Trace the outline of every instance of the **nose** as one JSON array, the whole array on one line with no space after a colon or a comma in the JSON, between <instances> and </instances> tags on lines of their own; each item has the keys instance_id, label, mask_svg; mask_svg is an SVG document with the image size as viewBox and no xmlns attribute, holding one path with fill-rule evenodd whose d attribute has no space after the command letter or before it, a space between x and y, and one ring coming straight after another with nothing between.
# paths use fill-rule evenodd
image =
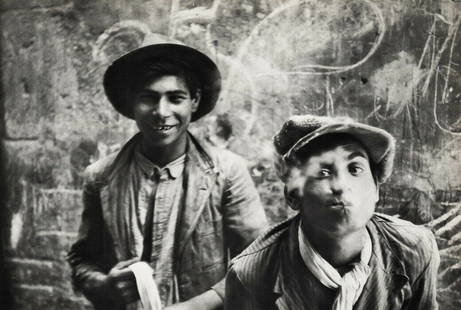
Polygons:
<instances>
[{"instance_id":1,"label":"nose","mask_svg":"<svg viewBox=\"0 0 461 310\"><path fill-rule=\"evenodd\" d=\"M159 100L157 105L153 112L156 115L163 118L169 116L171 111L170 110L168 99L166 97L162 96Z\"/></svg>"},{"instance_id":2,"label":"nose","mask_svg":"<svg viewBox=\"0 0 461 310\"><path fill-rule=\"evenodd\" d=\"M331 191L333 194L338 196L342 194L348 185L347 186L347 181L345 177L340 173L339 173L332 177L330 183L330 187Z\"/></svg>"}]
</instances>

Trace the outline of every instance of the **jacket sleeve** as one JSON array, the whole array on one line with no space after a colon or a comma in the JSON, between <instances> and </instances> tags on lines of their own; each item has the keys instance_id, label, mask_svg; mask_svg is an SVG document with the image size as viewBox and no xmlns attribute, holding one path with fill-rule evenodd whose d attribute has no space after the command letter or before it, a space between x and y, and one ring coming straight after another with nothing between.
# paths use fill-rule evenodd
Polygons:
<instances>
[{"instance_id":1,"label":"jacket sleeve","mask_svg":"<svg viewBox=\"0 0 461 310\"><path fill-rule=\"evenodd\" d=\"M257 191L250 175L247 169L246 162L243 158L233 153L227 152L227 156L224 164L225 181L222 202L224 233L225 242L231 257L234 257L247 247L268 226L267 219ZM225 292L225 286L226 280L224 278L212 287L224 300Z\"/></svg>"},{"instance_id":2,"label":"jacket sleeve","mask_svg":"<svg viewBox=\"0 0 461 310\"><path fill-rule=\"evenodd\" d=\"M115 256L108 255L107 250L107 235L104 231L104 226L100 204L99 193L95 184L86 181L83 191L83 210L77 240L72 246L67 256L67 260L70 265L72 272L72 283L74 288L78 291L80 291L98 308L109 306L102 296L108 296L100 286L101 280L109 270L108 269L116 262L112 262L107 258Z\"/></svg>"},{"instance_id":3,"label":"jacket sleeve","mask_svg":"<svg viewBox=\"0 0 461 310\"><path fill-rule=\"evenodd\" d=\"M228 273L226 277L226 286L225 293L226 297L224 303L224 310L231 310L235 309L244 310L269 310L269 308L263 307L260 306L255 298L255 295L250 293L245 287L242 283L238 277L237 273L231 268Z\"/></svg>"},{"instance_id":4,"label":"jacket sleeve","mask_svg":"<svg viewBox=\"0 0 461 310\"><path fill-rule=\"evenodd\" d=\"M426 249L429 258L427 263L420 274L414 282L412 286L412 295L410 300L409 300L407 309L411 310L426 309L438 309L437 299L436 301L437 293L437 280L438 270L440 262L440 258L436 242L434 237L430 231L428 231L429 238L421 243Z\"/></svg>"},{"instance_id":5,"label":"jacket sleeve","mask_svg":"<svg viewBox=\"0 0 461 310\"><path fill-rule=\"evenodd\" d=\"M238 254L250 244L268 225L264 209L263 208L259 196L252 179L248 171L245 160L239 156L231 153L230 157L226 165L226 176L223 197L223 219L225 239L226 244L230 251L231 258Z\"/></svg>"}]
</instances>

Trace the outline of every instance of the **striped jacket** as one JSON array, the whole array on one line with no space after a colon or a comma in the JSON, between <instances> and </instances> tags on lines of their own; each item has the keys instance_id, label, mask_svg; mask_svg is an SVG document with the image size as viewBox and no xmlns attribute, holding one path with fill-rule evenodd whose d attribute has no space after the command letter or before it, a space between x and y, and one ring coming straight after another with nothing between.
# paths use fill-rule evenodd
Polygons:
<instances>
[{"instance_id":1,"label":"striped jacket","mask_svg":"<svg viewBox=\"0 0 461 310\"><path fill-rule=\"evenodd\" d=\"M297 235L299 216L288 220L270 229L256 240L243 252L233 260L226 281L226 292L225 309L254 310L262 310L279 309L283 310L310 309L320 310L331 309L336 292L323 286L307 269L299 253ZM367 226L372 240L373 250L370 265L372 271L361 295L354 306L354 310L423 309L437 309L436 292L436 285L439 262L439 256L434 236L429 230L406 221L375 213Z\"/></svg>"}]
</instances>

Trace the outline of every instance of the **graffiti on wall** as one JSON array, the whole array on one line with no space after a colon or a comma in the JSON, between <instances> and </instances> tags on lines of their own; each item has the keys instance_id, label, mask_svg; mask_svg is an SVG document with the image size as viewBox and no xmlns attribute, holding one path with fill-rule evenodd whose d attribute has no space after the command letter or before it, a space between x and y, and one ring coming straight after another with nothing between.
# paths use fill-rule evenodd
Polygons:
<instances>
[{"instance_id":1,"label":"graffiti on wall","mask_svg":"<svg viewBox=\"0 0 461 310\"><path fill-rule=\"evenodd\" d=\"M197 126L216 143L241 153L256 165L271 156L270 140L273 133L288 116L297 113L311 113L333 115L349 115L386 128L403 141L401 155L399 165L406 172L430 169L428 162L435 156L444 166L454 168L445 154L454 155L460 142L461 88L459 65L461 54L457 51L461 42L458 32L461 16L452 13L454 8L442 3L442 7L430 7L432 11L422 5L391 0L383 3L365 0L356 0L345 3L334 1L264 1L231 3L215 0L189 7L178 1L172 1L169 12L168 27L162 34L152 32L156 19L121 21L106 29L97 39L93 49L93 58L100 77L107 64L125 52L142 45L164 41L185 43L202 50L217 62L223 73L223 90L214 115ZM458 164L453 171L444 171L439 167L430 171L431 177L439 187L453 186L460 183L457 177L461 171ZM216 132L228 123L232 134L224 137ZM415 182L399 176L406 184ZM445 151L432 153L431 148ZM98 100L106 100L99 95Z\"/></svg>"},{"instance_id":2,"label":"graffiti on wall","mask_svg":"<svg viewBox=\"0 0 461 310\"><path fill-rule=\"evenodd\" d=\"M461 168L459 164L461 125L461 40L459 32L461 15L453 14L454 3L441 3L439 7L427 7L418 2L356 0L347 2L329 1L269 1L229 3L219 0L213 0L201 6L185 7L178 1L172 1L167 30L161 34L152 32L152 21L127 20L119 22L105 30L96 42L93 55L102 68L127 50L143 45L167 41L185 43L200 49L216 61L223 74L223 89L219 103L211 116L200 122L195 130L220 147L230 148L250 160L252 174L271 217L275 221L287 215L281 198L283 191L272 170L271 136L288 116L299 113L309 113L331 115L348 115L385 128L400 140L395 175L391 185L383 188L382 210L432 227L438 238L443 263L440 280L444 289L441 295L451 296L450 289L457 286L450 272L454 267L459 237L455 237L454 228L461 226L459 201L440 199L440 191L446 192L453 188L459 188Z\"/></svg>"},{"instance_id":3,"label":"graffiti on wall","mask_svg":"<svg viewBox=\"0 0 461 310\"><path fill-rule=\"evenodd\" d=\"M2 81L4 96L6 166L9 201L5 222L18 283L36 284L38 288L61 286L70 292L67 274L53 267L62 264L69 245L75 236L81 211L80 190L84 168L90 163L118 149L122 143L136 132L136 126L116 113L105 98L101 83L105 68L117 57L142 45L168 41L190 45L206 53L219 65L223 78L223 89L216 110L193 126L195 132L219 147L231 149L248 159L250 170L272 221L279 221L287 216L282 187L272 168L272 135L289 115L304 113L331 115L348 115L390 131L399 140L394 175L382 188L380 210L430 226L436 234L442 257L440 300L454 302L443 309L459 309L459 273L461 212L461 170L460 159L461 139L461 65L460 2L448 0L327 0L323 1L305 0L126 0L70 1L52 0L43 8L36 1L22 2L6 1L2 6ZM42 270L54 275L52 280L41 274ZM21 270L28 270L37 276L31 277Z\"/></svg>"}]
</instances>

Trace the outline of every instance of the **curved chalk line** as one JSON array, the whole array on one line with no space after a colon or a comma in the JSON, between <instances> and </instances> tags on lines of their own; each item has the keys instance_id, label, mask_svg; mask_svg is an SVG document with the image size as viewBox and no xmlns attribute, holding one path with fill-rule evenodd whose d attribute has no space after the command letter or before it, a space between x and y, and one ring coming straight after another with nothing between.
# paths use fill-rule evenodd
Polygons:
<instances>
[{"instance_id":1,"label":"curved chalk line","mask_svg":"<svg viewBox=\"0 0 461 310\"><path fill-rule=\"evenodd\" d=\"M372 47L366 56L359 61L351 65L343 66L330 66L314 64L301 66L298 68L330 70L323 72L292 71L269 73L263 73L252 75L255 76L288 75L330 75L349 71L365 63L377 51L383 40L386 32L386 26L382 12L377 5L368 0L361 0L371 8L377 17L378 20L379 34ZM285 11L301 4L305 1L296 1L298 0L287 3L275 10L270 14L255 27L243 44L237 56L237 59L241 60L246 53L255 35L259 33L261 28L267 24L270 20Z\"/></svg>"}]
</instances>

